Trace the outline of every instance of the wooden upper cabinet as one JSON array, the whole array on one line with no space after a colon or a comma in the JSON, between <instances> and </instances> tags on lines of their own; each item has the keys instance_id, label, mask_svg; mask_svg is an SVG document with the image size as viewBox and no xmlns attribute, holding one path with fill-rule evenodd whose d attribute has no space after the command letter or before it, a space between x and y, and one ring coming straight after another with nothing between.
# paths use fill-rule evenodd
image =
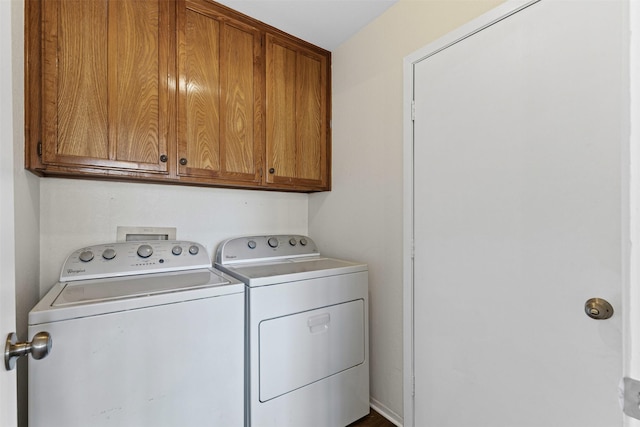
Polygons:
<instances>
[{"instance_id":1,"label":"wooden upper cabinet","mask_svg":"<svg viewBox=\"0 0 640 427\"><path fill-rule=\"evenodd\" d=\"M294 43L283 37L267 34L266 39L266 153L267 183L304 189L327 190L330 185L330 142L329 115L330 83L329 54L325 51L312 49L299 43Z\"/></svg>"},{"instance_id":2,"label":"wooden upper cabinet","mask_svg":"<svg viewBox=\"0 0 640 427\"><path fill-rule=\"evenodd\" d=\"M205 0L178 0L178 73L179 77L178 116L178 172L180 176L208 178L208 182L220 181L226 184L235 182L260 184L263 145L262 106L262 91L261 34L258 29L244 22L232 18L215 4Z\"/></svg>"},{"instance_id":3,"label":"wooden upper cabinet","mask_svg":"<svg viewBox=\"0 0 640 427\"><path fill-rule=\"evenodd\" d=\"M30 0L25 3L25 71L26 127L25 164L28 169L41 175L127 179L174 183L307 192L330 190L330 53L211 0Z\"/></svg>"},{"instance_id":4,"label":"wooden upper cabinet","mask_svg":"<svg viewBox=\"0 0 640 427\"><path fill-rule=\"evenodd\" d=\"M48 0L42 2L42 143L41 152L43 165L120 169L155 173L167 171L168 95L169 29L172 11L170 0Z\"/></svg>"}]
</instances>

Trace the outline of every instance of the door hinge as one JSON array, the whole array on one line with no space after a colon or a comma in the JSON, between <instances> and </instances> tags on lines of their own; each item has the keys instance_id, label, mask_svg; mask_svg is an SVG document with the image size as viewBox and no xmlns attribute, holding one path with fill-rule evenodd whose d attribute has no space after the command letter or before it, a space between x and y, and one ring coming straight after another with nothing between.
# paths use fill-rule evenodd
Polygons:
<instances>
[{"instance_id":1,"label":"door hinge","mask_svg":"<svg viewBox=\"0 0 640 427\"><path fill-rule=\"evenodd\" d=\"M37 153L38 157L42 157L42 143L40 140L37 145Z\"/></svg>"},{"instance_id":2,"label":"door hinge","mask_svg":"<svg viewBox=\"0 0 640 427\"><path fill-rule=\"evenodd\" d=\"M412 397L415 397L415 376L413 376L412 379Z\"/></svg>"},{"instance_id":3,"label":"door hinge","mask_svg":"<svg viewBox=\"0 0 640 427\"><path fill-rule=\"evenodd\" d=\"M412 100L411 103L411 120L414 121L415 121L415 100Z\"/></svg>"}]
</instances>

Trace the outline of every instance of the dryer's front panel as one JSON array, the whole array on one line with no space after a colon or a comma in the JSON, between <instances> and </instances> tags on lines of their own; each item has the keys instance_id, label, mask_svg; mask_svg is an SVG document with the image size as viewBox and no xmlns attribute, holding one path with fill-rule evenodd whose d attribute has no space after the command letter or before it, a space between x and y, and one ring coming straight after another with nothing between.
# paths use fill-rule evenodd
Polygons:
<instances>
[{"instance_id":1,"label":"dryer's front panel","mask_svg":"<svg viewBox=\"0 0 640 427\"><path fill-rule=\"evenodd\" d=\"M312 427L345 426L369 413L368 310L368 272L363 272L339 274L308 280L300 280L267 286L248 287L248 338L249 384L247 398L249 425L253 427Z\"/></svg>"},{"instance_id":2,"label":"dryer's front panel","mask_svg":"<svg viewBox=\"0 0 640 427\"><path fill-rule=\"evenodd\" d=\"M365 359L364 299L357 300L263 321L259 325L259 353L260 401L263 402L285 394L363 363Z\"/></svg>"}]
</instances>

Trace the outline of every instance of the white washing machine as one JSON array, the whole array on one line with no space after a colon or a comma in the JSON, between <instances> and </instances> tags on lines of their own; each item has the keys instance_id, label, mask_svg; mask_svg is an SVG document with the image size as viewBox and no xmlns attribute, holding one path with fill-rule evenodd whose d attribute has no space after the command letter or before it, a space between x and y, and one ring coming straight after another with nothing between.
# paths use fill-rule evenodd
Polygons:
<instances>
[{"instance_id":1,"label":"white washing machine","mask_svg":"<svg viewBox=\"0 0 640 427\"><path fill-rule=\"evenodd\" d=\"M247 286L246 305L246 343L247 359L246 420L249 427L341 427L369 414L368 311L368 270L366 264L322 257L310 237L295 235L242 237L228 240L217 246L216 267L244 282Z\"/></svg>"},{"instance_id":2,"label":"white washing machine","mask_svg":"<svg viewBox=\"0 0 640 427\"><path fill-rule=\"evenodd\" d=\"M212 268L208 253L201 244L182 241L149 241L98 245L79 249L70 255L63 266L60 279L29 314L29 337L41 331L49 333L53 343L49 354L41 360L29 359L29 426L34 427L82 427L117 426L121 427L166 426L243 426L244 419L244 284Z\"/></svg>"}]
</instances>

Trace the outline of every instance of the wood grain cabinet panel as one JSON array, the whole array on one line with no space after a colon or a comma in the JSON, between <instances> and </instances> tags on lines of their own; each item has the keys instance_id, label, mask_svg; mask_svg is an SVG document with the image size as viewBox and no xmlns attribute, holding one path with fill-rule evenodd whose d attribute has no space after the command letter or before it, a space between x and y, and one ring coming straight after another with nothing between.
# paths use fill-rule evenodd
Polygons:
<instances>
[{"instance_id":1,"label":"wood grain cabinet panel","mask_svg":"<svg viewBox=\"0 0 640 427\"><path fill-rule=\"evenodd\" d=\"M227 184L234 182L249 182L259 185L261 181L260 170L262 147L262 110L261 35L258 29L240 21L231 19L209 1L195 0L178 3L179 55L178 146L179 172L180 176L209 178L208 182L220 181Z\"/></svg>"},{"instance_id":2,"label":"wood grain cabinet panel","mask_svg":"<svg viewBox=\"0 0 640 427\"><path fill-rule=\"evenodd\" d=\"M317 51L274 35L266 34L266 136L267 182L283 186L291 186L296 188L329 189L330 134L329 127L329 57L324 51Z\"/></svg>"},{"instance_id":3,"label":"wood grain cabinet panel","mask_svg":"<svg viewBox=\"0 0 640 427\"><path fill-rule=\"evenodd\" d=\"M172 13L167 0L47 0L42 3L42 55L42 162L44 166L79 167L166 173L168 165L160 160L161 155L167 153L168 107L168 89L167 85L169 50L167 28Z\"/></svg>"},{"instance_id":4,"label":"wood grain cabinet panel","mask_svg":"<svg viewBox=\"0 0 640 427\"><path fill-rule=\"evenodd\" d=\"M26 121L25 167L40 175L164 182L179 184L310 192L330 190L331 137L330 128L330 53L211 0L34 0L26 2L25 75Z\"/></svg>"}]
</instances>

